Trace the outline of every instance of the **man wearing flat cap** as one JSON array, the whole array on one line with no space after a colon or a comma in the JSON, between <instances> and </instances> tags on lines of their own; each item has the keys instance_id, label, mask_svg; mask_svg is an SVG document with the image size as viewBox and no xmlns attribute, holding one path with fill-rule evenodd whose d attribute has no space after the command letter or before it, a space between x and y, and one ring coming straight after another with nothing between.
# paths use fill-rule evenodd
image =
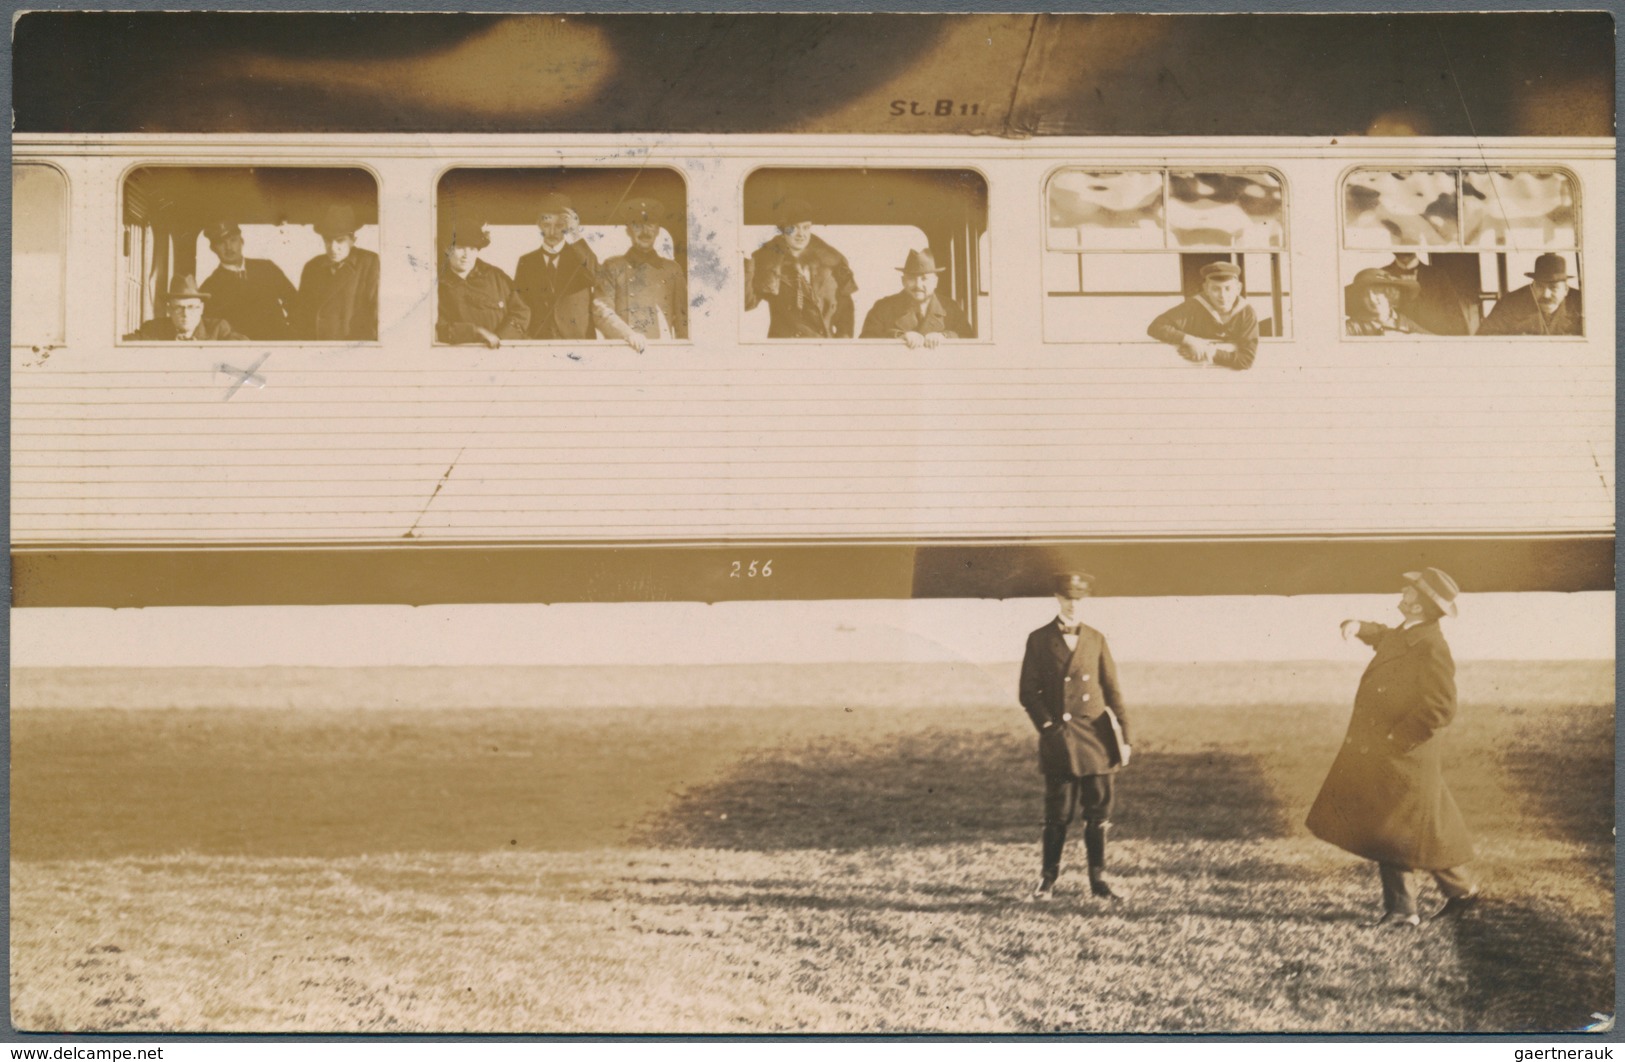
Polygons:
<instances>
[{"instance_id":1,"label":"man wearing flat cap","mask_svg":"<svg viewBox=\"0 0 1625 1062\"><path fill-rule=\"evenodd\" d=\"M313 227L323 240L325 252L311 259L303 268L294 312L295 337L308 340L354 342L378 339L379 255L355 246L355 235L359 227L354 209L348 206L331 206Z\"/></svg>"},{"instance_id":2,"label":"man wearing flat cap","mask_svg":"<svg viewBox=\"0 0 1625 1062\"><path fill-rule=\"evenodd\" d=\"M960 307L950 299L941 298L936 292L941 267L936 266L932 252L928 249L909 251L904 265L900 267L902 290L877 301L866 316L860 338L900 338L909 349L936 348L945 339L973 337L974 333Z\"/></svg>"},{"instance_id":3,"label":"man wearing flat cap","mask_svg":"<svg viewBox=\"0 0 1625 1062\"><path fill-rule=\"evenodd\" d=\"M1255 311L1243 298L1240 270L1234 263L1222 261L1208 264L1201 269L1201 290L1156 318L1146 330L1151 337L1174 347L1187 361L1235 370L1246 370L1253 364L1259 336L1259 327Z\"/></svg>"},{"instance_id":4,"label":"man wearing flat cap","mask_svg":"<svg viewBox=\"0 0 1625 1062\"><path fill-rule=\"evenodd\" d=\"M211 296L197 287L193 276L187 275L173 279L165 303L165 317L145 321L138 330L123 337L127 341L200 342L243 341L249 338L233 329L227 320L205 316L205 305Z\"/></svg>"},{"instance_id":5,"label":"man wearing flat cap","mask_svg":"<svg viewBox=\"0 0 1625 1062\"><path fill-rule=\"evenodd\" d=\"M1113 803L1114 775L1129 762L1131 752L1125 710L1115 665L1103 634L1077 620L1078 601L1089 595L1094 577L1074 571L1058 576L1054 583L1059 616L1030 634L1027 640L1019 686L1019 700L1039 735L1039 765L1045 781L1044 818L1041 853L1041 877L1032 897L1048 901L1054 894L1069 826L1080 815L1084 821L1084 840L1092 895L1111 900L1120 898L1106 878L1106 843Z\"/></svg>"},{"instance_id":6,"label":"man wearing flat cap","mask_svg":"<svg viewBox=\"0 0 1625 1062\"><path fill-rule=\"evenodd\" d=\"M600 262L585 241L567 239L580 222L569 197L552 191L540 198L537 226L542 239L539 248L519 258L514 275L514 288L531 313L526 337L545 340L597 340L600 331L641 351L642 345L632 340L632 330L599 295Z\"/></svg>"},{"instance_id":7,"label":"man wearing flat cap","mask_svg":"<svg viewBox=\"0 0 1625 1062\"><path fill-rule=\"evenodd\" d=\"M638 198L624 204L621 213L631 245L628 251L605 261L601 274L603 296L611 304L616 316L629 327L628 344L641 351L649 338L688 339L688 300L685 272L674 260L663 257L654 249L666 217L663 204L653 198Z\"/></svg>"},{"instance_id":8,"label":"man wearing flat cap","mask_svg":"<svg viewBox=\"0 0 1625 1062\"><path fill-rule=\"evenodd\" d=\"M1513 291L1497 302L1480 327L1476 335L1583 335L1583 318L1580 293L1569 286L1572 276L1562 255L1547 252L1538 256L1533 271L1525 274L1532 282Z\"/></svg>"},{"instance_id":9,"label":"man wearing flat cap","mask_svg":"<svg viewBox=\"0 0 1625 1062\"><path fill-rule=\"evenodd\" d=\"M513 289L513 282L502 270L480 260L480 252L491 243L484 221L469 215L453 220L443 239L446 249L438 287L437 339L441 342L455 344L481 344L494 349L501 346L501 339L520 339L525 337L530 311Z\"/></svg>"},{"instance_id":10,"label":"man wearing flat cap","mask_svg":"<svg viewBox=\"0 0 1625 1062\"><path fill-rule=\"evenodd\" d=\"M1317 837L1378 865L1384 913L1373 927L1403 930L1419 926L1420 918L1414 871L1426 871L1434 878L1446 901L1433 918L1455 918L1476 906L1480 891L1468 865L1475 853L1459 809L1442 777L1439 733L1453 720L1457 709L1454 661L1439 625L1441 617L1457 615L1458 586L1447 573L1432 567L1406 573L1398 608L1404 620L1398 627L1351 620L1342 623L1343 638L1357 638L1376 650L1362 677L1344 742L1309 813L1306 825Z\"/></svg>"},{"instance_id":11,"label":"man wearing flat cap","mask_svg":"<svg viewBox=\"0 0 1625 1062\"><path fill-rule=\"evenodd\" d=\"M245 258L242 233L237 223L221 220L208 225L203 232L220 263L199 288L210 296L212 315L230 321L235 329L255 342L292 339L290 316L296 297L296 290L286 274L272 260Z\"/></svg>"},{"instance_id":12,"label":"man wearing flat cap","mask_svg":"<svg viewBox=\"0 0 1625 1062\"><path fill-rule=\"evenodd\" d=\"M803 199L789 199L777 205L774 213L778 234L753 252L745 264L746 311L766 301L770 314L768 338L853 338L855 322L853 296L858 287L846 257L813 233L813 206Z\"/></svg>"},{"instance_id":13,"label":"man wearing flat cap","mask_svg":"<svg viewBox=\"0 0 1625 1062\"><path fill-rule=\"evenodd\" d=\"M1378 336L1402 334L1430 334L1400 310L1401 303L1415 300L1419 291L1418 283L1412 279L1391 274L1382 269L1368 268L1359 271L1345 290L1345 334L1352 336Z\"/></svg>"}]
</instances>

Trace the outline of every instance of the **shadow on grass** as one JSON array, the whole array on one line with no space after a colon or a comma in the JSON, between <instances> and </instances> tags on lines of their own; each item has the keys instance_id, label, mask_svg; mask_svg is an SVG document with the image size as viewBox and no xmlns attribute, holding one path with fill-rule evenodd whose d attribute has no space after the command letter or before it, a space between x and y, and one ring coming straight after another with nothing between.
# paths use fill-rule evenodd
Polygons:
<instances>
[{"instance_id":1,"label":"shadow on grass","mask_svg":"<svg viewBox=\"0 0 1625 1062\"><path fill-rule=\"evenodd\" d=\"M775 750L746 759L721 780L689 790L637 831L636 840L652 845L762 851L924 846L952 843L1009 843L1035 840L1041 828L1043 784L1030 743L959 732L929 731L902 737L890 751L831 742ZM1115 818L1118 838L1233 840L1284 836L1288 831L1285 811L1263 779L1260 765L1253 757L1222 751L1146 755L1119 777Z\"/></svg>"},{"instance_id":2,"label":"shadow on grass","mask_svg":"<svg viewBox=\"0 0 1625 1062\"><path fill-rule=\"evenodd\" d=\"M1512 709L1507 711L1516 724L1498 754L1510 788L1522 796L1526 809L1542 817L1544 826L1575 842L1612 846L1615 815L1614 763L1615 741L1612 705L1574 705L1561 711L1529 712Z\"/></svg>"},{"instance_id":3,"label":"shadow on grass","mask_svg":"<svg viewBox=\"0 0 1625 1062\"><path fill-rule=\"evenodd\" d=\"M1493 895L1480 909L1469 914L1454 926L1458 951L1469 976L1469 1014L1477 1016L1476 1032L1575 1032L1596 1021L1595 1014L1612 1015L1616 1007L1612 925L1598 927L1598 939L1587 940L1570 919L1526 901L1498 902Z\"/></svg>"}]
</instances>

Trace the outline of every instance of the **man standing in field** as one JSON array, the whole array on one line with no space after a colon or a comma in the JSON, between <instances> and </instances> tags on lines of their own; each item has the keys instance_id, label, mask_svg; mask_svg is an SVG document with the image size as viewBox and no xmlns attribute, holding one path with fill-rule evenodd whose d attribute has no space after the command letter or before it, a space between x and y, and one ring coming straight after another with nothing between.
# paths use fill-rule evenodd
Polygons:
<instances>
[{"instance_id":1,"label":"man standing in field","mask_svg":"<svg viewBox=\"0 0 1625 1062\"><path fill-rule=\"evenodd\" d=\"M1120 899L1105 876L1105 852L1116 772L1129 763L1130 749L1125 712L1115 665L1103 634L1077 621L1078 601L1090 595L1093 576L1078 572L1060 575L1054 584L1059 616L1028 635L1019 686L1019 700L1039 734L1039 764L1045 780L1041 879L1032 896L1041 901L1052 899L1069 825L1080 813L1085 823L1084 835L1091 891L1096 898Z\"/></svg>"},{"instance_id":2,"label":"man standing in field","mask_svg":"<svg viewBox=\"0 0 1625 1062\"><path fill-rule=\"evenodd\" d=\"M1434 919L1457 917L1477 904L1480 890L1466 865L1474 856L1472 843L1456 803L1442 777L1437 733L1452 721L1457 708L1453 658L1438 624L1443 615L1456 616L1458 588L1450 576L1435 567L1404 574L1405 586L1398 607L1404 619L1399 627L1349 620L1341 624L1344 638L1357 638L1375 648L1375 655L1362 677L1345 741L1309 814L1307 825L1317 837L1378 864L1385 912L1374 927L1405 929L1421 923L1413 870L1429 871L1447 900Z\"/></svg>"}]
</instances>

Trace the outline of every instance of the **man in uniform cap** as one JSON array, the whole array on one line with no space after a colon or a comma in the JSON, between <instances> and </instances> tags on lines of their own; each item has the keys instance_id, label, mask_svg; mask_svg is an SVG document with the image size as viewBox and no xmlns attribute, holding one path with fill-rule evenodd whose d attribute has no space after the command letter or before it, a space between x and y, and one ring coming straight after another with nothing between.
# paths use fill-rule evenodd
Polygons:
<instances>
[{"instance_id":1,"label":"man in uniform cap","mask_svg":"<svg viewBox=\"0 0 1625 1062\"><path fill-rule=\"evenodd\" d=\"M1375 927L1402 929L1418 926L1420 918L1413 871L1431 873L1447 901L1433 918L1453 918L1477 905L1478 885L1466 865L1474 857L1472 842L1455 801L1442 777L1438 733L1452 721L1457 709L1453 659L1438 622L1443 616L1456 616L1458 587L1447 573L1432 567L1403 574L1405 584L1398 607L1404 621L1397 627L1350 620L1341 624L1343 638L1358 638L1376 651L1361 679L1345 740L1309 813L1306 825L1319 838L1378 864L1384 912Z\"/></svg>"},{"instance_id":2,"label":"man in uniform cap","mask_svg":"<svg viewBox=\"0 0 1625 1062\"><path fill-rule=\"evenodd\" d=\"M856 313L852 297L858 287L846 257L813 233L812 205L803 199L790 199L777 205L774 222L780 231L745 260L746 311L766 301L770 311L768 338L853 338Z\"/></svg>"},{"instance_id":3,"label":"man in uniform cap","mask_svg":"<svg viewBox=\"0 0 1625 1062\"><path fill-rule=\"evenodd\" d=\"M513 289L513 282L502 270L480 260L480 252L491 243L484 221L470 216L455 219L444 238L446 262L440 273L438 289L437 339L442 343L463 344L482 343L490 348L500 347L502 339L524 339L530 311Z\"/></svg>"},{"instance_id":4,"label":"man in uniform cap","mask_svg":"<svg viewBox=\"0 0 1625 1062\"><path fill-rule=\"evenodd\" d=\"M1533 271L1525 274L1533 282L1511 292L1497 303L1479 328L1477 335L1583 335L1583 318L1580 293L1570 288L1568 281L1576 278L1569 274L1565 259L1560 254L1546 253L1538 256Z\"/></svg>"},{"instance_id":5,"label":"man in uniform cap","mask_svg":"<svg viewBox=\"0 0 1625 1062\"><path fill-rule=\"evenodd\" d=\"M199 288L212 297L211 308L215 316L230 321L235 329L254 341L277 341L291 338L289 316L295 302L296 290L284 272L271 260L245 258L242 233L237 223L221 220L208 225L203 232L220 263Z\"/></svg>"},{"instance_id":6,"label":"man in uniform cap","mask_svg":"<svg viewBox=\"0 0 1625 1062\"><path fill-rule=\"evenodd\" d=\"M1361 269L1345 289L1345 333L1352 336L1380 336L1394 334L1429 334L1426 330L1400 310L1401 303L1414 300L1420 290L1417 281L1374 268Z\"/></svg>"},{"instance_id":7,"label":"man in uniform cap","mask_svg":"<svg viewBox=\"0 0 1625 1062\"><path fill-rule=\"evenodd\" d=\"M145 321L138 330L123 337L127 341L157 341L180 342L209 341L243 341L250 338L235 331L227 320L204 316L206 302L211 295L198 289L192 275L174 278L166 299L166 317Z\"/></svg>"},{"instance_id":8,"label":"man in uniform cap","mask_svg":"<svg viewBox=\"0 0 1625 1062\"><path fill-rule=\"evenodd\" d=\"M1116 668L1103 634L1077 621L1077 602L1090 594L1093 577L1084 572L1060 574L1055 583L1058 617L1028 635L1020 679L1019 700L1039 734L1039 767L1045 779L1044 817L1040 881L1032 896L1039 900L1051 899L1061 867L1062 854L1070 822L1082 815L1088 870L1093 896L1114 900L1119 898L1105 876L1105 851L1113 800L1113 779L1130 758L1128 725Z\"/></svg>"},{"instance_id":9,"label":"man in uniform cap","mask_svg":"<svg viewBox=\"0 0 1625 1062\"><path fill-rule=\"evenodd\" d=\"M358 225L354 209L349 206L331 206L313 227L323 240L326 252L311 259L302 270L294 316L296 338L321 341L375 341L378 336L378 302L380 267L378 254L354 246Z\"/></svg>"},{"instance_id":10,"label":"man in uniform cap","mask_svg":"<svg viewBox=\"0 0 1625 1062\"><path fill-rule=\"evenodd\" d=\"M909 349L935 348L946 338L974 337L974 333L958 303L935 294L942 268L936 266L930 249L909 250L904 266L900 267L902 290L877 301L866 316L860 338L901 338Z\"/></svg>"},{"instance_id":11,"label":"man in uniform cap","mask_svg":"<svg viewBox=\"0 0 1625 1062\"><path fill-rule=\"evenodd\" d=\"M641 345L632 341L632 329L617 317L611 307L599 296L599 261L585 241L568 241L569 234L580 224L572 203L566 195L549 191L539 201L537 222L542 241L539 248L519 258L514 275L515 291L530 310L528 339L597 339L599 331L641 349Z\"/></svg>"},{"instance_id":12,"label":"man in uniform cap","mask_svg":"<svg viewBox=\"0 0 1625 1062\"><path fill-rule=\"evenodd\" d=\"M627 253L608 259L604 264L601 276L604 298L610 302L617 317L627 325L631 333L627 338L628 344L641 351L648 337L688 339L688 300L685 273L675 260L662 257L655 249L666 215L663 204L653 198L638 198L625 203L621 213L631 245Z\"/></svg>"},{"instance_id":13,"label":"man in uniform cap","mask_svg":"<svg viewBox=\"0 0 1625 1062\"><path fill-rule=\"evenodd\" d=\"M1201 290L1157 317L1147 329L1151 337L1172 346L1188 361L1244 371L1253 364L1259 336L1259 327L1255 312L1243 298L1239 267L1229 261L1209 263L1201 269Z\"/></svg>"}]
</instances>

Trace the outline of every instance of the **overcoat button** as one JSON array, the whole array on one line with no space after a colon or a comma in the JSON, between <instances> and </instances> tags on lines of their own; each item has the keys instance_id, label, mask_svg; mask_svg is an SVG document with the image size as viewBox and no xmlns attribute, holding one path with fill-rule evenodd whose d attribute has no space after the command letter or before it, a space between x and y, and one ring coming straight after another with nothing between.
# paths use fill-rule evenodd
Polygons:
<instances>
[{"instance_id":1,"label":"overcoat button","mask_svg":"<svg viewBox=\"0 0 1625 1062\"><path fill-rule=\"evenodd\" d=\"M1091 676L1087 675L1083 675L1081 680L1086 682L1090 680Z\"/></svg>"},{"instance_id":2,"label":"overcoat button","mask_svg":"<svg viewBox=\"0 0 1625 1062\"><path fill-rule=\"evenodd\" d=\"M1086 702L1091 699L1091 695L1087 693L1082 695L1082 700Z\"/></svg>"},{"instance_id":3,"label":"overcoat button","mask_svg":"<svg viewBox=\"0 0 1625 1062\"><path fill-rule=\"evenodd\" d=\"M1070 713L1063 713L1062 718L1063 722L1070 721L1072 717Z\"/></svg>"}]
</instances>

